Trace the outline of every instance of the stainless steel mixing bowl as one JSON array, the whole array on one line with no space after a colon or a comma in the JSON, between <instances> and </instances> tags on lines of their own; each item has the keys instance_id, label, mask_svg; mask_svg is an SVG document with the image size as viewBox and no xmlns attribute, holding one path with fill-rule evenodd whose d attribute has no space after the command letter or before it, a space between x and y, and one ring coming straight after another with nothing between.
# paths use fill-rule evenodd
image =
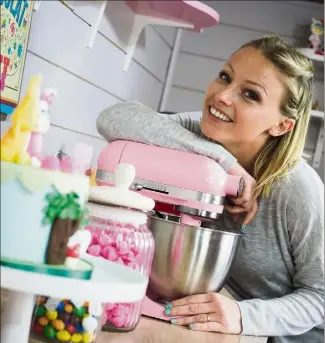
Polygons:
<instances>
[{"instance_id":1,"label":"stainless steel mixing bowl","mask_svg":"<svg viewBox=\"0 0 325 343\"><path fill-rule=\"evenodd\" d=\"M160 218L155 215L150 216L149 221L149 229L153 235L155 242L155 250L148 288L148 296L153 300L163 302L178 299L189 295L220 291L226 283L232 265L237 253L243 235L238 231L224 230L220 230L213 228L205 228L188 225L179 224L179 217L162 214Z\"/></svg>"}]
</instances>

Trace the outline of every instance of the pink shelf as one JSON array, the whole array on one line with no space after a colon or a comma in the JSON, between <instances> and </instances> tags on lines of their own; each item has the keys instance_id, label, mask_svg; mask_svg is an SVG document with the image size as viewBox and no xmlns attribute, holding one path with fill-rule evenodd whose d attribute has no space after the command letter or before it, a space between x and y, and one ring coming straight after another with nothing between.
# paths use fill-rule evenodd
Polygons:
<instances>
[{"instance_id":1,"label":"pink shelf","mask_svg":"<svg viewBox=\"0 0 325 343\"><path fill-rule=\"evenodd\" d=\"M173 0L169 1L139 0L124 0L127 4L136 14L145 16L173 21L175 23L184 23L193 25L193 26L196 31L201 31L203 28L215 26L219 21L219 14L215 10L199 1Z\"/></svg>"},{"instance_id":2,"label":"pink shelf","mask_svg":"<svg viewBox=\"0 0 325 343\"><path fill-rule=\"evenodd\" d=\"M175 0L166 0L162 1L148 0L125 0L126 5L134 12L134 18L132 18L132 27L129 36L129 40L126 49L126 54L123 67L124 72L128 70L140 35L144 27L148 25L157 25L173 27L181 29L181 28L192 29L200 33L205 28L215 26L219 21L219 15L215 10L199 1ZM102 4L99 11L97 19L91 26L91 35L87 47L92 48L98 30L107 4L108 0L102 0Z\"/></svg>"}]
</instances>

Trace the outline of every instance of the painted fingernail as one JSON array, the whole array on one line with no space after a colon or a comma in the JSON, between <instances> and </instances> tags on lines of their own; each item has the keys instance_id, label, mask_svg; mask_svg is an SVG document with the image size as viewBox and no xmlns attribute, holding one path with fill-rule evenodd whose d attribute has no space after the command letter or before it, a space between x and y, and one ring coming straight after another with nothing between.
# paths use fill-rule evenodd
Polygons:
<instances>
[{"instance_id":1,"label":"painted fingernail","mask_svg":"<svg viewBox=\"0 0 325 343\"><path fill-rule=\"evenodd\" d=\"M170 320L171 324L176 324L177 323L177 319L173 318Z\"/></svg>"},{"instance_id":2,"label":"painted fingernail","mask_svg":"<svg viewBox=\"0 0 325 343\"><path fill-rule=\"evenodd\" d=\"M165 306L166 309L168 309L172 308L172 303L167 303Z\"/></svg>"},{"instance_id":3,"label":"painted fingernail","mask_svg":"<svg viewBox=\"0 0 325 343\"><path fill-rule=\"evenodd\" d=\"M241 232L244 233L246 229L247 225L242 225L241 228Z\"/></svg>"},{"instance_id":4,"label":"painted fingernail","mask_svg":"<svg viewBox=\"0 0 325 343\"><path fill-rule=\"evenodd\" d=\"M189 324L188 327L189 329L193 329L194 328L194 324L192 323L193 324Z\"/></svg>"},{"instance_id":5,"label":"painted fingernail","mask_svg":"<svg viewBox=\"0 0 325 343\"><path fill-rule=\"evenodd\" d=\"M171 314L171 310L170 309L166 309L164 312L166 316L170 316Z\"/></svg>"}]
</instances>

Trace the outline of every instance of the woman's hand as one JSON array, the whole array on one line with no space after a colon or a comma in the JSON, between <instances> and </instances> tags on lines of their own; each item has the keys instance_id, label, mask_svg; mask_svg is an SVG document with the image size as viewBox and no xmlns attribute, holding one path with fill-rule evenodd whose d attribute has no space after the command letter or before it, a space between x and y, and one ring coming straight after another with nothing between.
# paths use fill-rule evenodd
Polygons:
<instances>
[{"instance_id":1,"label":"woman's hand","mask_svg":"<svg viewBox=\"0 0 325 343\"><path fill-rule=\"evenodd\" d=\"M182 325L186 325L192 330L217 332L231 334L238 334L242 333L241 315L239 307L235 301L216 293L210 293L206 294L189 296L166 305L165 315L170 316L172 324Z\"/></svg>"},{"instance_id":2,"label":"woman's hand","mask_svg":"<svg viewBox=\"0 0 325 343\"><path fill-rule=\"evenodd\" d=\"M229 212L237 216L243 213L247 213L242 223L242 227L244 227L251 222L254 217L258 211L258 206L257 199L253 196L256 188L256 180L242 167L237 163L228 173L232 175L241 176L244 180L244 189L242 194L238 197L230 197L234 205L228 205L224 208Z\"/></svg>"}]
</instances>

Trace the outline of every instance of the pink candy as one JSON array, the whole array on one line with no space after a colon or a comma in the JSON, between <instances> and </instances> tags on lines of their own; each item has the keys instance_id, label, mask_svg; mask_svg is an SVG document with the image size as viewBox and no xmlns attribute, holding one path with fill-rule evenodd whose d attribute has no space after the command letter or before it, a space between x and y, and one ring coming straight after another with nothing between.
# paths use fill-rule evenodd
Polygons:
<instances>
[{"instance_id":1,"label":"pink candy","mask_svg":"<svg viewBox=\"0 0 325 343\"><path fill-rule=\"evenodd\" d=\"M139 271L148 276L150 271L151 263L153 252L150 243L151 236L146 227L136 227L131 224L125 224L111 221L101 218L90 216L89 219L90 225L84 227L93 235L87 251L90 255L98 256L113 262L118 263ZM133 328L140 316L141 307L142 301L132 304L127 303L119 304L115 304L109 303L105 304L105 313L106 325L118 328Z\"/></svg>"},{"instance_id":2,"label":"pink candy","mask_svg":"<svg viewBox=\"0 0 325 343\"><path fill-rule=\"evenodd\" d=\"M88 246L87 253L94 256L99 256L101 251L101 249L100 245L93 245L89 247Z\"/></svg>"},{"instance_id":3,"label":"pink candy","mask_svg":"<svg viewBox=\"0 0 325 343\"><path fill-rule=\"evenodd\" d=\"M119 257L119 256L115 247L111 246L105 246L101 248L101 255L106 259L112 261L116 261Z\"/></svg>"}]
</instances>

